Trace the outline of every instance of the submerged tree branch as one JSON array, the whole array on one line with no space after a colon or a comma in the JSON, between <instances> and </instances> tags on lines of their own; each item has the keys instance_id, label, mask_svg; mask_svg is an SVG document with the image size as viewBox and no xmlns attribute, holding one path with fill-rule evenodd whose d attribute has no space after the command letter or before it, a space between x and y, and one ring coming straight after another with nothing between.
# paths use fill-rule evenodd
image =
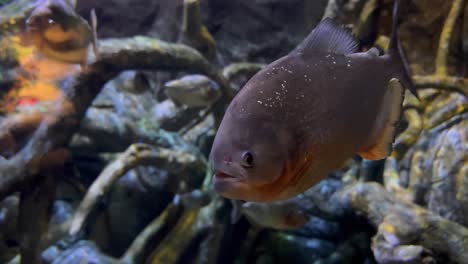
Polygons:
<instances>
[{"instance_id":1,"label":"submerged tree branch","mask_svg":"<svg viewBox=\"0 0 468 264\"><path fill-rule=\"evenodd\" d=\"M458 93L467 96L468 94L468 79L460 78L459 77L441 76L435 75L421 76L415 75L417 76L413 76L413 80L415 87L420 89L435 88L435 89Z\"/></svg>"},{"instance_id":2,"label":"submerged tree branch","mask_svg":"<svg viewBox=\"0 0 468 264\"><path fill-rule=\"evenodd\" d=\"M86 221L90 213L95 207L99 200L108 193L110 189L118 179L130 170L138 166L157 166L166 168L170 170L170 168L178 168L177 173L172 172L172 178L179 179L176 174L183 174L182 170L190 171L193 175L195 171L205 168L205 163L193 155L185 152L153 147L145 144L134 144L129 147L126 152L113 162L107 166L89 188L87 193L76 211L71 224L69 233L73 235L77 234L82 228Z\"/></svg>"},{"instance_id":3,"label":"submerged tree branch","mask_svg":"<svg viewBox=\"0 0 468 264\"><path fill-rule=\"evenodd\" d=\"M436 69L436 76L447 76L447 72L449 51L450 44L455 26L457 21L461 15L463 11L465 4L466 0L454 0L451 8L449 14L448 14L440 36L438 51L436 57L435 65Z\"/></svg>"},{"instance_id":4,"label":"submerged tree branch","mask_svg":"<svg viewBox=\"0 0 468 264\"><path fill-rule=\"evenodd\" d=\"M173 204L169 204L164 211L147 226L135 239L120 260L120 264L131 264L142 263L148 256L152 248L148 248L151 246L149 242L155 243L154 239L161 235L164 228L170 223L174 223L180 215L182 211L180 206L174 206Z\"/></svg>"},{"instance_id":5,"label":"submerged tree branch","mask_svg":"<svg viewBox=\"0 0 468 264\"><path fill-rule=\"evenodd\" d=\"M239 75L243 75L252 76L265 67L267 65L260 63L250 63L244 62L246 63L236 63L230 64L224 68L222 72L223 76L229 80L233 79L234 78Z\"/></svg>"},{"instance_id":6,"label":"submerged tree branch","mask_svg":"<svg viewBox=\"0 0 468 264\"><path fill-rule=\"evenodd\" d=\"M181 42L189 45L193 47L199 51L207 57L210 61L216 58L216 49L215 40L206 27L202 22L199 0L184 0L184 5L182 26L181 31Z\"/></svg>"},{"instance_id":7,"label":"submerged tree branch","mask_svg":"<svg viewBox=\"0 0 468 264\"><path fill-rule=\"evenodd\" d=\"M407 122L408 126L405 131L402 132L395 140L392 155L395 159L400 160L402 159L410 147L412 147L418 140L423 128L423 124L421 115L417 109L411 108L405 110L403 114Z\"/></svg>"},{"instance_id":8,"label":"submerged tree branch","mask_svg":"<svg viewBox=\"0 0 468 264\"><path fill-rule=\"evenodd\" d=\"M55 197L55 192L57 180L63 176L64 167L70 156L60 150L48 155L47 161L49 164L40 172L43 177L36 183L30 183L27 187L23 189L20 195L20 201L18 222L18 226L21 233L21 251L21 263L36 264L41 263L41 254L47 240L47 232L49 224L53 201Z\"/></svg>"},{"instance_id":9,"label":"submerged tree branch","mask_svg":"<svg viewBox=\"0 0 468 264\"><path fill-rule=\"evenodd\" d=\"M395 248L401 246L421 246L439 253L445 254L453 261L457 263L467 263L468 255L468 229L456 223L443 218L423 208L410 203L404 202L396 198L384 189L384 187L376 183L358 183L343 190L335 195L333 200L343 205L349 206L353 211L367 218L375 227L384 228L386 233L385 238L389 244ZM379 260L379 255L375 257ZM374 253L377 253L374 248Z\"/></svg>"}]
</instances>

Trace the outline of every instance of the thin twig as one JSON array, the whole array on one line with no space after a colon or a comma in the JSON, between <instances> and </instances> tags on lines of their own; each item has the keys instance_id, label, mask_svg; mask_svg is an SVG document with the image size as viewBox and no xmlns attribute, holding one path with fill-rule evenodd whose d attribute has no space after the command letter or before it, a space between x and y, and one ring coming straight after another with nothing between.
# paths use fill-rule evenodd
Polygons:
<instances>
[{"instance_id":1,"label":"thin twig","mask_svg":"<svg viewBox=\"0 0 468 264\"><path fill-rule=\"evenodd\" d=\"M181 129L180 129L178 133L181 135L184 135L194 127L204 120L212 111L212 106L210 106L210 107L206 109L187 125Z\"/></svg>"},{"instance_id":2,"label":"thin twig","mask_svg":"<svg viewBox=\"0 0 468 264\"><path fill-rule=\"evenodd\" d=\"M181 42L193 47L205 55L207 59L212 60L216 57L216 49L215 40L206 27L202 22L199 0L184 0L184 5L182 26L181 33Z\"/></svg>"},{"instance_id":3,"label":"thin twig","mask_svg":"<svg viewBox=\"0 0 468 264\"><path fill-rule=\"evenodd\" d=\"M440 36L439 44L435 62L436 72L436 76L447 76L448 58L450 50L449 51L450 44L455 26L458 19L461 15L463 11L465 3L465 0L453 0L453 3L445 22Z\"/></svg>"}]
</instances>

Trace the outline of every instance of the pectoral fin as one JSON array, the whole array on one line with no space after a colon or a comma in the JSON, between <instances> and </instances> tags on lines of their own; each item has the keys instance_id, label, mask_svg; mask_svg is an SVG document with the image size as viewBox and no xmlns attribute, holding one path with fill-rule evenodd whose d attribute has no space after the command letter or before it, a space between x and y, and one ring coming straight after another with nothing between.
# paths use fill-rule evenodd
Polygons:
<instances>
[{"instance_id":1,"label":"pectoral fin","mask_svg":"<svg viewBox=\"0 0 468 264\"><path fill-rule=\"evenodd\" d=\"M371 135L369 143L358 152L359 156L366 159L373 160L379 160L388 156L391 152L392 148L392 144L394 140L396 131L396 127L400 119L402 108L402 104L404 97L404 89L399 80L394 78L390 80L383 102L383 103L375 123L373 132Z\"/></svg>"}]
</instances>

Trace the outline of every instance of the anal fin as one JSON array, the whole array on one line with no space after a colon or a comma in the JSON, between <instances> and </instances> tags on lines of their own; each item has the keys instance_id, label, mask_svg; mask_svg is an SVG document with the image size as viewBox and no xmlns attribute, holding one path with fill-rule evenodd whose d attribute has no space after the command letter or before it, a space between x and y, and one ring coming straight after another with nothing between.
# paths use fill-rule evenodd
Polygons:
<instances>
[{"instance_id":1,"label":"anal fin","mask_svg":"<svg viewBox=\"0 0 468 264\"><path fill-rule=\"evenodd\" d=\"M379 113L374 126L374 130L368 144L359 150L358 155L365 159L374 160L378 160L383 159L391 153L392 149L392 144L394 140L396 131L396 127L400 119L402 108L402 104L404 97L404 89L399 80L394 78L389 82L382 106Z\"/></svg>"}]
</instances>

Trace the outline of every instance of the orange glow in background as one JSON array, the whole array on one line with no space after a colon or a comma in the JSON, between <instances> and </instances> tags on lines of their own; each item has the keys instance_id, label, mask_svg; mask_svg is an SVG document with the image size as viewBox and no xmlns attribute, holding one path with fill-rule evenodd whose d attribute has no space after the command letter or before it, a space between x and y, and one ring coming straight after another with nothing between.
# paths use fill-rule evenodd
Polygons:
<instances>
[{"instance_id":1,"label":"orange glow in background","mask_svg":"<svg viewBox=\"0 0 468 264\"><path fill-rule=\"evenodd\" d=\"M17 55L17 58L21 71L14 85L0 103L0 108L7 113L13 112L18 105L22 105L24 100L30 104L33 102L39 102L52 101L58 98L61 93L55 81L63 79L70 74L76 74L80 69L79 65L64 63L47 58L38 54L34 46L26 45L22 43L21 38L17 36L12 36L11 42Z\"/></svg>"}]
</instances>

